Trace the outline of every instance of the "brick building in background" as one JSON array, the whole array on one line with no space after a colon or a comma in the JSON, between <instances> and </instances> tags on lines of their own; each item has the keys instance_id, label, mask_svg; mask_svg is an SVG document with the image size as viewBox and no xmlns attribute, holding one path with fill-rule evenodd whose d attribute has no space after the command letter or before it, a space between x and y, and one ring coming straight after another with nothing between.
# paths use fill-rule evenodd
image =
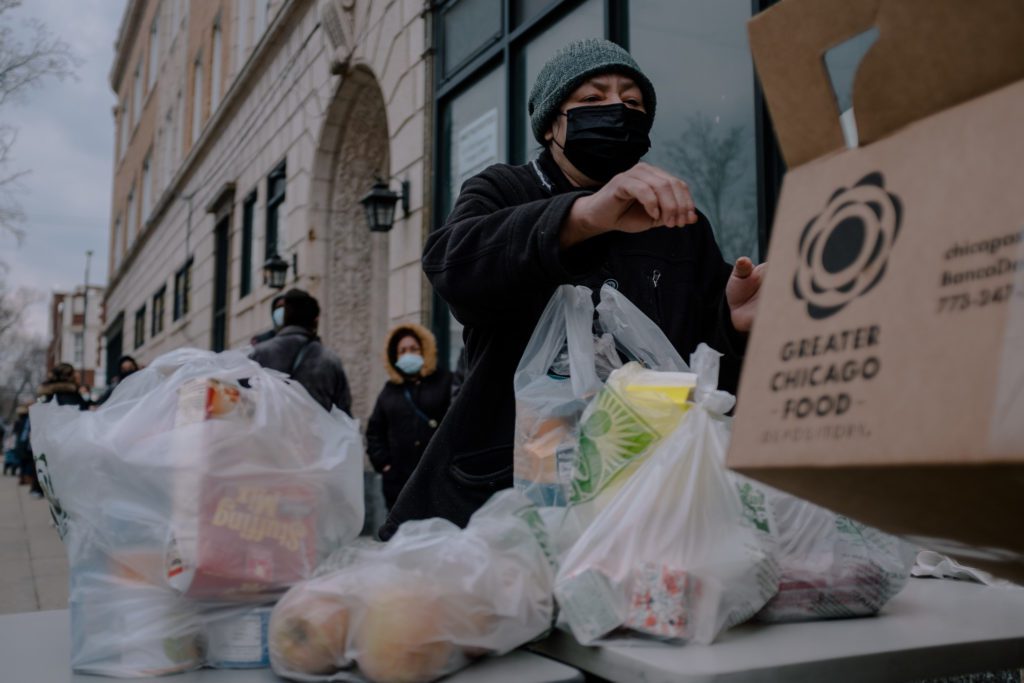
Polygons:
<instances>
[{"instance_id":1,"label":"brick building in background","mask_svg":"<svg viewBox=\"0 0 1024 683\"><path fill-rule=\"evenodd\" d=\"M72 292L56 292L52 294L50 305L50 342L47 350L46 367L48 372L56 365L63 362L71 364L79 371L82 384L94 389L106 386L105 360L100 352L102 319L101 308L105 290L99 286L79 286Z\"/></svg>"}]
</instances>

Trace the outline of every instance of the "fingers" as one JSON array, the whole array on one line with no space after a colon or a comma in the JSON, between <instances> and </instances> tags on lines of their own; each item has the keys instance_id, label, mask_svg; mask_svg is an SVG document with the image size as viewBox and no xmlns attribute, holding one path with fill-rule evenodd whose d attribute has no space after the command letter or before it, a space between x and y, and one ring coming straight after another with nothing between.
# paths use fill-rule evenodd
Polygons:
<instances>
[{"instance_id":1,"label":"fingers","mask_svg":"<svg viewBox=\"0 0 1024 683\"><path fill-rule=\"evenodd\" d=\"M677 203L678 209L677 220L669 227L676 227L696 223L698 219L694 200L686 182L657 167L644 164L645 167L668 182Z\"/></svg>"},{"instance_id":2,"label":"fingers","mask_svg":"<svg viewBox=\"0 0 1024 683\"><path fill-rule=\"evenodd\" d=\"M669 227L679 227L697 222L696 209L688 187L685 182L675 177L663 170L645 163L639 163L626 173L631 177L641 180L649 186L658 198L660 209L660 224Z\"/></svg>"},{"instance_id":3,"label":"fingers","mask_svg":"<svg viewBox=\"0 0 1024 683\"><path fill-rule=\"evenodd\" d=\"M744 256L737 259L733 271L732 276L741 279L747 279L755 270L753 263L749 258Z\"/></svg>"},{"instance_id":4,"label":"fingers","mask_svg":"<svg viewBox=\"0 0 1024 683\"><path fill-rule=\"evenodd\" d=\"M659 197L653 188L644 180L634 177L625 175L619 178L619 187L625 197L634 199L642 205L645 211L652 220L654 226L663 220L663 213Z\"/></svg>"}]
</instances>

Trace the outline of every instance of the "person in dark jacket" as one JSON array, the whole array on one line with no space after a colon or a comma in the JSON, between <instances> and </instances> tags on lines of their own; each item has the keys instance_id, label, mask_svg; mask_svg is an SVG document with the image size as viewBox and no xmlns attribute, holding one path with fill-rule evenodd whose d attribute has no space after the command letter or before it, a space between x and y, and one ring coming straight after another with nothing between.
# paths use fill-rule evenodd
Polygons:
<instances>
[{"instance_id":1,"label":"person in dark jacket","mask_svg":"<svg viewBox=\"0 0 1024 683\"><path fill-rule=\"evenodd\" d=\"M317 402L329 411L334 405L349 415L351 410L351 394L341 361L336 354L324 347L316 333L319 320L320 308L316 299L303 290L292 289L282 295L283 307L283 326L274 337L257 345L249 357L261 365L285 373L301 384Z\"/></svg>"},{"instance_id":2,"label":"person in dark jacket","mask_svg":"<svg viewBox=\"0 0 1024 683\"><path fill-rule=\"evenodd\" d=\"M96 401L92 404L97 407L104 404L110 397L120 382L135 372L139 371L139 366L136 360L132 357L128 355L124 355L119 359L118 366L118 372L113 378L111 383Z\"/></svg>"},{"instance_id":3,"label":"person in dark jacket","mask_svg":"<svg viewBox=\"0 0 1024 683\"><path fill-rule=\"evenodd\" d=\"M378 534L386 541L405 520L440 516L462 525L498 489L512 486L515 403L512 378L537 321L556 287L563 284L586 285L598 295L603 284L617 288L658 325L685 359L703 341L724 354L721 387L734 391L764 269L743 257L732 269L723 259L708 221L696 208L684 181L639 160L647 151L657 101L653 85L626 51L609 41L589 40L568 45L541 69L528 101L533 135L545 148L539 157L522 166L493 165L466 182L447 222L427 239L422 259L424 272L464 327L468 372L459 395Z\"/></svg>"},{"instance_id":4,"label":"person in dark jacket","mask_svg":"<svg viewBox=\"0 0 1024 683\"><path fill-rule=\"evenodd\" d=\"M394 328L387 337L384 354L389 380L379 395L367 426L368 455L375 470L382 474L384 499L389 508L393 505L447 411L451 400L452 374L437 365L436 341L432 333L420 325L406 324Z\"/></svg>"},{"instance_id":5,"label":"person in dark jacket","mask_svg":"<svg viewBox=\"0 0 1024 683\"><path fill-rule=\"evenodd\" d=\"M274 337L284 325L284 311L283 307L284 301L284 294L279 294L271 299L271 314L272 328L254 336L251 340L251 346L255 346Z\"/></svg>"},{"instance_id":6,"label":"person in dark jacket","mask_svg":"<svg viewBox=\"0 0 1024 683\"><path fill-rule=\"evenodd\" d=\"M43 403L54 402L59 405L76 407L80 410L89 410L90 403L80 394L80 383L78 374L74 367L67 363L60 363L53 368L48 375L47 380L40 386L38 391L39 401ZM21 447L22 454L21 469L23 473L27 473L30 481L30 495L39 498L43 497L43 491L39 483L30 442L31 423L29 421L23 426L24 436L24 441Z\"/></svg>"},{"instance_id":7,"label":"person in dark jacket","mask_svg":"<svg viewBox=\"0 0 1024 683\"><path fill-rule=\"evenodd\" d=\"M19 480L19 485L30 485L32 481L30 474L26 469L26 458L31 462L32 454L29 439L30 435L29 426L29 414L30 404L22 404L17 407L15 420L12 430L12 443L13 459L17 464Z\"/></svg>"}]
</instances>

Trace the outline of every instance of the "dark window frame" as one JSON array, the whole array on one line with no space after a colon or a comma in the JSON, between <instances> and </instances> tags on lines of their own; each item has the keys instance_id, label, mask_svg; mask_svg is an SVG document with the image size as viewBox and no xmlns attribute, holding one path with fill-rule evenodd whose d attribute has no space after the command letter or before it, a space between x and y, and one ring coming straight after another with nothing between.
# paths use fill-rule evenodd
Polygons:
<instances>
[{"instance_id":1,"label":"dark window frame","mask_svg":"<svg viewBox=\"0 0 1024 683\"><path fill-rule=\"evenodd\" d=\"M242 204L241 219L242 223L241 230L239 289L239 298L243 298L252 292L252 282L255 210L258 199L258 189L254 188L245 198Z\"/></svg>"},{"instance_id":2,"label":"dark window frame","mask_svg":"<svg viewBox=\"0 0 1024 683\"><path fill-rule=\"evenodd\" d=\"M165 303L167 286L164 284L152 295L151 306L151 315L150 336L154 337L162 333L164 329L164 320L166 309Z\"/></svg>"},{"instance_id":3,"label":"dark window frame","mask_svg":"<svg viewBox=\"0 0 1024 683\"><path fill-rule=\"evenodd\" d=\"M495 67L502 71L506 90L506 126L504 142L509 163L526 163L518 157L525 134L518 112L526 108L524 91L530 86L518 87L522 67L519 56L530 40L581 6L587 0L551 0L544 9L517 25L514 21L514 0L502 0L502 35L483 41L479 48L457 65L447 69L443 54L436 55L433 70L433 175L432 202L435 207L444 207L445 192L450 180L445 169L448 139L445 135L446 109L452 100ZM754 94L757 178L758 248L761 255L767 254L772 219L786 168L775 137L759 80L754 72ZM601 0L604 6L605 37L629 50L630 0ZM437 292L432 291L431 327L437 339L440 362L446 368L451 344L449 336L449 308ZM434 6L433 45L444 45L444 16L459 0L442 0ZM751 14L758 14L779 0L751 0ZM447 218L440 209L433 213L431 230L439 229Z\"/></svg>"},{"instance_id":4,"label":"dark window frame","mask_svg":"<svg viewBox=\"0 0 1024 683\"><path fill-rule=\"evenodd\" d=\"M133 349L138 349L145 344L146 316L146 311L147 307L145 303L135 312L134 326Z\"/></svg>"},{"instance_id":5,"label":"dark window frame","mask_svg":"<svg viewBox=\"0 0 1024 683\"><path fill-rule=\"evenodd\" d=\"M213 288L211 304L211 350L218 352L226 350L228 342L228 326L230 318L230 287L231 223L232 217L230 213L222 214L215 222L214 231L214 248L213 255L214 265Z\"/></svg>"},{"instance_id":6,"label":"dark window frame","mask_svg":"<svg viewBox=\"0 0 1024 683\"><path fill-rule=\"evenodd\" d=\"M280 234L279 209L286 199L287 171L286 160L282 160L268 175L266 180L267 190L266 195L265 226L265 258L269 259L275 254L280 255L279 246Z\"/></svg>"},{"instance_id":7,"label":"dark window frame","mask_svg":"<svg viewBox=\"0 0 1024 683\"><path fill-rule=\"evenodd\" d=\"M119 372L118 360L123 355L124 329L124 311L122 310L114 317L113 321L104 332L105 339L106 381L109 386Z\"/></svg>"},{"instance_id":8,"label":"dark window frame","mask_svg":"<svg viewBox=\"0 0 1024 683\"><path fill-rule=\"evenodd\" d=\"M188 315L190 309L191 299L191 271L193 263L193 258L189 257L183 266L175 272L174 283L174 290L173 321L177 321Z\"/></svg>"}]
</instances>

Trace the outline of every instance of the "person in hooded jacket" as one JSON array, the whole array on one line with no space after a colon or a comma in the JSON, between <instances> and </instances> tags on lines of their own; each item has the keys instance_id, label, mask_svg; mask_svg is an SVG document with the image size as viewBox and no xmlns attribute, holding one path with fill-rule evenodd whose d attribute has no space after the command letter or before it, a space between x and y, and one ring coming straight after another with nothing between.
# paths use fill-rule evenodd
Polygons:
<instances>
[{"instance_id":1,"label":"person in hooded jacket","mask_svg":"<svg viewBox=\"0 0 1024 683\"><path fill-rule=\"evenodd\" d=\"M452 392L452 374L437 365L437 350L434 335L424 327L414 324L405 324L392 329L385 343L384 357L389 379L378 397L366 431L369 458L375 470L382 474L384 499L390 510L448 410Z\"/></svg>"},{"instance_id":2,"label":"person in hooded jacket","mask_svg":"<svg viewBox=\"0 0 1024 683\"><path fill-rule=\"evenodd\" d=\"M494 165L466 181L446 223L428 237L422 257L423 272L463 326L468 373L454 404L378 534L387 541L404 521L440 516L461 525L496 491L512 485L515 406L513 375L543 310L558 285L585 285L598 297L602 284L616 288L657 324L685 359L704 341L723 354L720 386L734 392L748 332L752 324L764 270L744 256L732 267L724 261L708 220L698 211L685 181L640 160L648 150L656 106L655 88L629 53L611 41L592 39L568 44L541 68L528 98L531 129L544 151L524 166Z\"/></svg>"},{"instance_id":3,"label":"person in hooded jacket","mask_svg":"<svg viewBox=\"0 0 1024 683\"><path fill-rule=\"evenodd\" d=\"M80 410L88 410L91 404L80 394L80 383L78 374L74 367L67 363L59 363L49 373L46 381L39 387L38 392L39 401L43 403L54 402L59 405L76 407ZM31 422L29 419L23 427L25 434L22 446L22 452L21 471L28 475L30 486L30 495L38 498L43 496L43 492L39 482L30 442Z\"/></svg>"},{"instance_id":4,"label":"person in hooded jacket","mask_svg":"<svg viewBox=\"0 0 1024 683\"><path fill-rule=\"evenodd\" d=\"M80 384L77 372L73 366L67 363L59 363L50 372L46 380L40 387L38 391L40 402L55 402L59 405L68 405L75 406L82 410L89 409L89 402L80 394Z\"/></svg>"}]
</instances>

